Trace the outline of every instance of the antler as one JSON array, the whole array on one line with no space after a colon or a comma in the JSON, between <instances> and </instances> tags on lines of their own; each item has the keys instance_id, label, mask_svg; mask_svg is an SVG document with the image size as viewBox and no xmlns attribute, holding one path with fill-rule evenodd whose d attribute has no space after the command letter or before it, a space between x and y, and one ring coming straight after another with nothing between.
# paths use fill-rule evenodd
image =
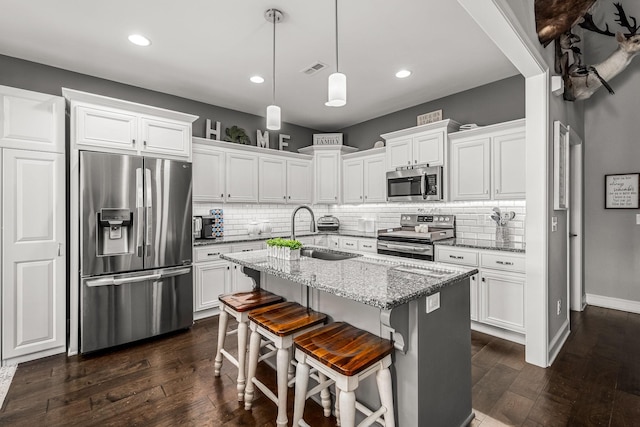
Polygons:
<instances>
[{"instance_id":1,"label":"antler","mask_svg":"<svg viewBox=\"0 0 640 427\"><path fill-rule=\"evenodd\" d=\"M585 19L578 25L584 29L601 34L608 36L615 36L615 34L609 30L609 26L605 22L605 29L603 30L597 27L598 26L594 23L592 14L586 13L583 18Z\"/></svg>"},{"instance_id":2,"label":"antler","mask_svg":"<svg viewBox=\"0 0 640 427\"><path fill-rule=\"evenodd\" d=\"M619 3L614 3L614 7L615 6L618 12L615 14L619 17L616 20L620 25L628 29L630 31L624 35L628 38L636 34L638 30L637 22L635 17L630 17L633 21L633 25L630 24L628 19L621 4Z\"/></svg>"}]
</instances>

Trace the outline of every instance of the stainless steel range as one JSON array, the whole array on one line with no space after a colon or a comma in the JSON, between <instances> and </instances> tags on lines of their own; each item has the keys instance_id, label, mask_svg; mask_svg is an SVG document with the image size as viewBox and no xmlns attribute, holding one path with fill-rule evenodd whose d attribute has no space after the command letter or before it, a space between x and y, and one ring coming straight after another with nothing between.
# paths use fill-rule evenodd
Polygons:
<instances>
[{"instance_id":1,"label":"stainless steel range","mask_svg":"<svg viewBox=\"0 0 640 427\"><path fill-rule=\"evenodd\" d=\"M455 216L451 215L402 214L400 223L401 227L391 229L381 230L378 233L377 252L381 254L405 257L432 261L434 254L433 242L439 240L455 237Z\"/></svg>"}]
</instances>

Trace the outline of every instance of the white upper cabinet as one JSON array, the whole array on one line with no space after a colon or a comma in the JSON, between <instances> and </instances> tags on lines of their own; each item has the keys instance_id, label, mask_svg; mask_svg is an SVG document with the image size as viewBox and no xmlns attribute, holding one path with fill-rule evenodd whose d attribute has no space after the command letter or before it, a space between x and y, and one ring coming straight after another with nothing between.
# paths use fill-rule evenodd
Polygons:
<instances>
[{"instance_id":1,"label":"white upper cabinet","mask_svg":"<svg viewBox=\"0 0 640 427\"><path fill-rule=\"evenodd\" d=\"M196 143L194 142L192 152L193 174L193 202L223 202L225 199L225 193L226 189L225 182L225 151L203 144Z\"/></svg>"},{"instance_id":2,"label":"white upper cabinet","mask_svg":"<svg viewBox=\"0 0 640 427\"><path fill-rule=\"evenodd\" d=\"M449 136L450 141L451 159L450 168L451 200L525 199L525 121L522 119L456 133Z\"/></svg>"},{"instance_id":3,"label":"white upper cabinet","mask_svg":"<svg viewBox=\"0 0 640 427\"><path fill-rule=\"evenodd\" d=\"M386 156L387 162L386 166L387 170L394 170L398 167L404 167L419 164L428 164L431 166L441 166L446 164L446 156L445 143L448 133L458 131L460 124L454 121L449 119L392 132L380 135L386 140Z\"/></svg>"},{"instance_id":4,"label":"white upper cabinet","mask_svg":"<svg viewBox=\"0 0 640 427\"><path fill-rule=\"evenodd\" d=\"M258 202L258 156L252 153L236 152L226 152L226 202Z\"/></svg>"},{"instance_id":5,"label":"white upper cabinet","mask_svg":"<svg viewBox=\"0 0 640 427\"><path fill-rule=\"evenodd\" d=\"M342 166L341 155L358 151L354 147L339 146L309 146L298 150L300 153L314 155L314 161L313 172L314 176L313 180L315 184L314 203L321 204L336 204L341 202Z\"/></svg>"},{"instance_id":6,"label":"white upper cabinet","mask_svg":"<svg viewBox=\"0 0 640 427\"><path fill-rule=\"evenodd\" d=\"M191 159L192 123L199 117L192 115L173 111L63 88L63 94L70 101L71 117L72 147L78 149L147 155L166 158Z\"/></svg>"},{"instance_id":7,"label":"white upper cabinet","mask_svg":"<svg viewBox=\"0 0 640 427\"><path fill-rule=\"evenodd\" d=\"M311 160L287 160L287 203L304 204L312 203L313 199L313 166Z\"/></svg>"},{"instance_id":8,"label":"white upper cabinet","mask_svg":"<svg viewBox=\"0 0 640 427\"><path fill-rule=\"evenodd\" d=\"M386 201L386 158L384 152L384 148L380 148L365 151L344 156L343 161L343 173L342 177L343 191L343 203L378 203Z\"/></svg>"},{"instance_id":9,"label":"white upper cabinet","mask_svg":"<svg viewBox=\"0 0 640 427\"><path fill-rule=\"evenodd\" d=\"M259 162L259 201L262 203L286 203L287 197L287 167L285 159L274 157L260 157Z\"/></svg>"},{"instance_id":10,"label":"white upper cabinet","mask_svg":"<svg viewBox=\"0 0 640 427\"><path fill-rule=\"evenodd\" d=\"M56 96L23 90L0 85L0 147L39 151L63 153L65 141L64 135L65 129L64 117L65 103L63 98Z\"/></svg>"}]
</instances>

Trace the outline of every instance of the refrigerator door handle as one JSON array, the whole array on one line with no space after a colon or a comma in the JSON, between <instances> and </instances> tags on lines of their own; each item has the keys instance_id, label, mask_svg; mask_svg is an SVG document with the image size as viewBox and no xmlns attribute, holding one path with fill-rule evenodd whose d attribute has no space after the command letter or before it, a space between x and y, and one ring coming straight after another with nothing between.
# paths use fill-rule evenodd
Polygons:
<instances>
[{"instance_id":1,"label":"refrigerator door handle","mask_svg":"<svg viewBox=\"0 0 640 427\"><path fill-rule=\"evenodd\" d=\"M151 222L152 214L152 180L151 170L145 167L145 205L146 209L145 228L145 256L150 256L151 248L150 242L151 238L152 220Z\"/></svg>"},{"instance_id":2,"label":"refrigerator door handle","mask_svg":"<svg viewBox=\"0 0 640 427\"><path fill-rule=\"evenodd\" d=\"M189 268L183 268L175 270L172 270L165 273L161 273L161 277L162 279L166 278L173 277L185 274L188 274L191 270L190 266Z\"/></svg>"},{"instance_id":3,"label":"refrigerator door handle","mask_svg":"<svg viewBox=\"0 0 640 427\"><path fill-rule=\"evenodd\" d=\"M136 224L136 254L139 258L143 256L143 229L145 221L143 216L144 214L144 200L143 181L142 168L136 168L136 217L137 215Z\"/></svg>"},{"instance_id":4,"label":"refrigerator door handle","mask_svg":"<svg viewBox=\"0 0 640 427\"><path fill-rule=\"evenodd\" d=\"M89 287L94 287L115 285L119 285L131 283L135 283L147 281L157 280L161 278L163 274L157 273L154 274L124 278L119 278L109 277L86 281L86 285Z\"/></svg>"}]
</instances>

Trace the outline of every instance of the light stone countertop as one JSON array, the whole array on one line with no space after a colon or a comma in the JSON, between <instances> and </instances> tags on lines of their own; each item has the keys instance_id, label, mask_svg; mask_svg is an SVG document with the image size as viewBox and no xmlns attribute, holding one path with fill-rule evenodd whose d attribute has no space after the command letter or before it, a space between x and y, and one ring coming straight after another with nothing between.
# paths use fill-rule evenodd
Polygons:
<instances>
[{"instance_id":1,"label":"light stone countertop","mask_svg":"<svg viewBox=\"0 0 640 427\"><path fill-rule=\"evenodd\" d=\"M477 273L477 269L454 266L438 263L423 261L401 259L397 257L373 254L362 255L344 260L330 261L302 256L298 261L289 261L268 257L266 249L248 252L221 254L221 258L255 270L263 272L345 298L386 310L437 292L444 287ZM338 252L320 247L311 247L315 250L323 252Z\"/></svg>"},{"instance_id":2,"label":"light stone countertop","mask_svg":"<svg viewBox=\"0 0 640 427\"><path fill-rule=\"evenodd\" d=\"M500 242L493 240L472 239L466 238L454 238L452 239L446 239L434 242L434 245L452 246L491 250L519 253L526 253L526 244L522 242Z\"/></svg>"},{"instance_id":3,"label":"light stone countertop","mask_svg":"<svg viewBox=\"0 0 640 427\"><path fill-rule=\"evenodd\" d=\"M259 241L266 240L277 237L281 237L286 238L290 237L290 233L270 233L266 234L250 235L247 234L230 236L213 239L195 239L193 246L205 246L219 244L223 244L244 242ZM346 230L341 230L337 231L322 231L314 233L308 232L310 231L296 233L297 237L319 236L328 235L335 235L348 237L365 238L377 238L377 232L370 233Z\"/></svg>"}]
</instances>

